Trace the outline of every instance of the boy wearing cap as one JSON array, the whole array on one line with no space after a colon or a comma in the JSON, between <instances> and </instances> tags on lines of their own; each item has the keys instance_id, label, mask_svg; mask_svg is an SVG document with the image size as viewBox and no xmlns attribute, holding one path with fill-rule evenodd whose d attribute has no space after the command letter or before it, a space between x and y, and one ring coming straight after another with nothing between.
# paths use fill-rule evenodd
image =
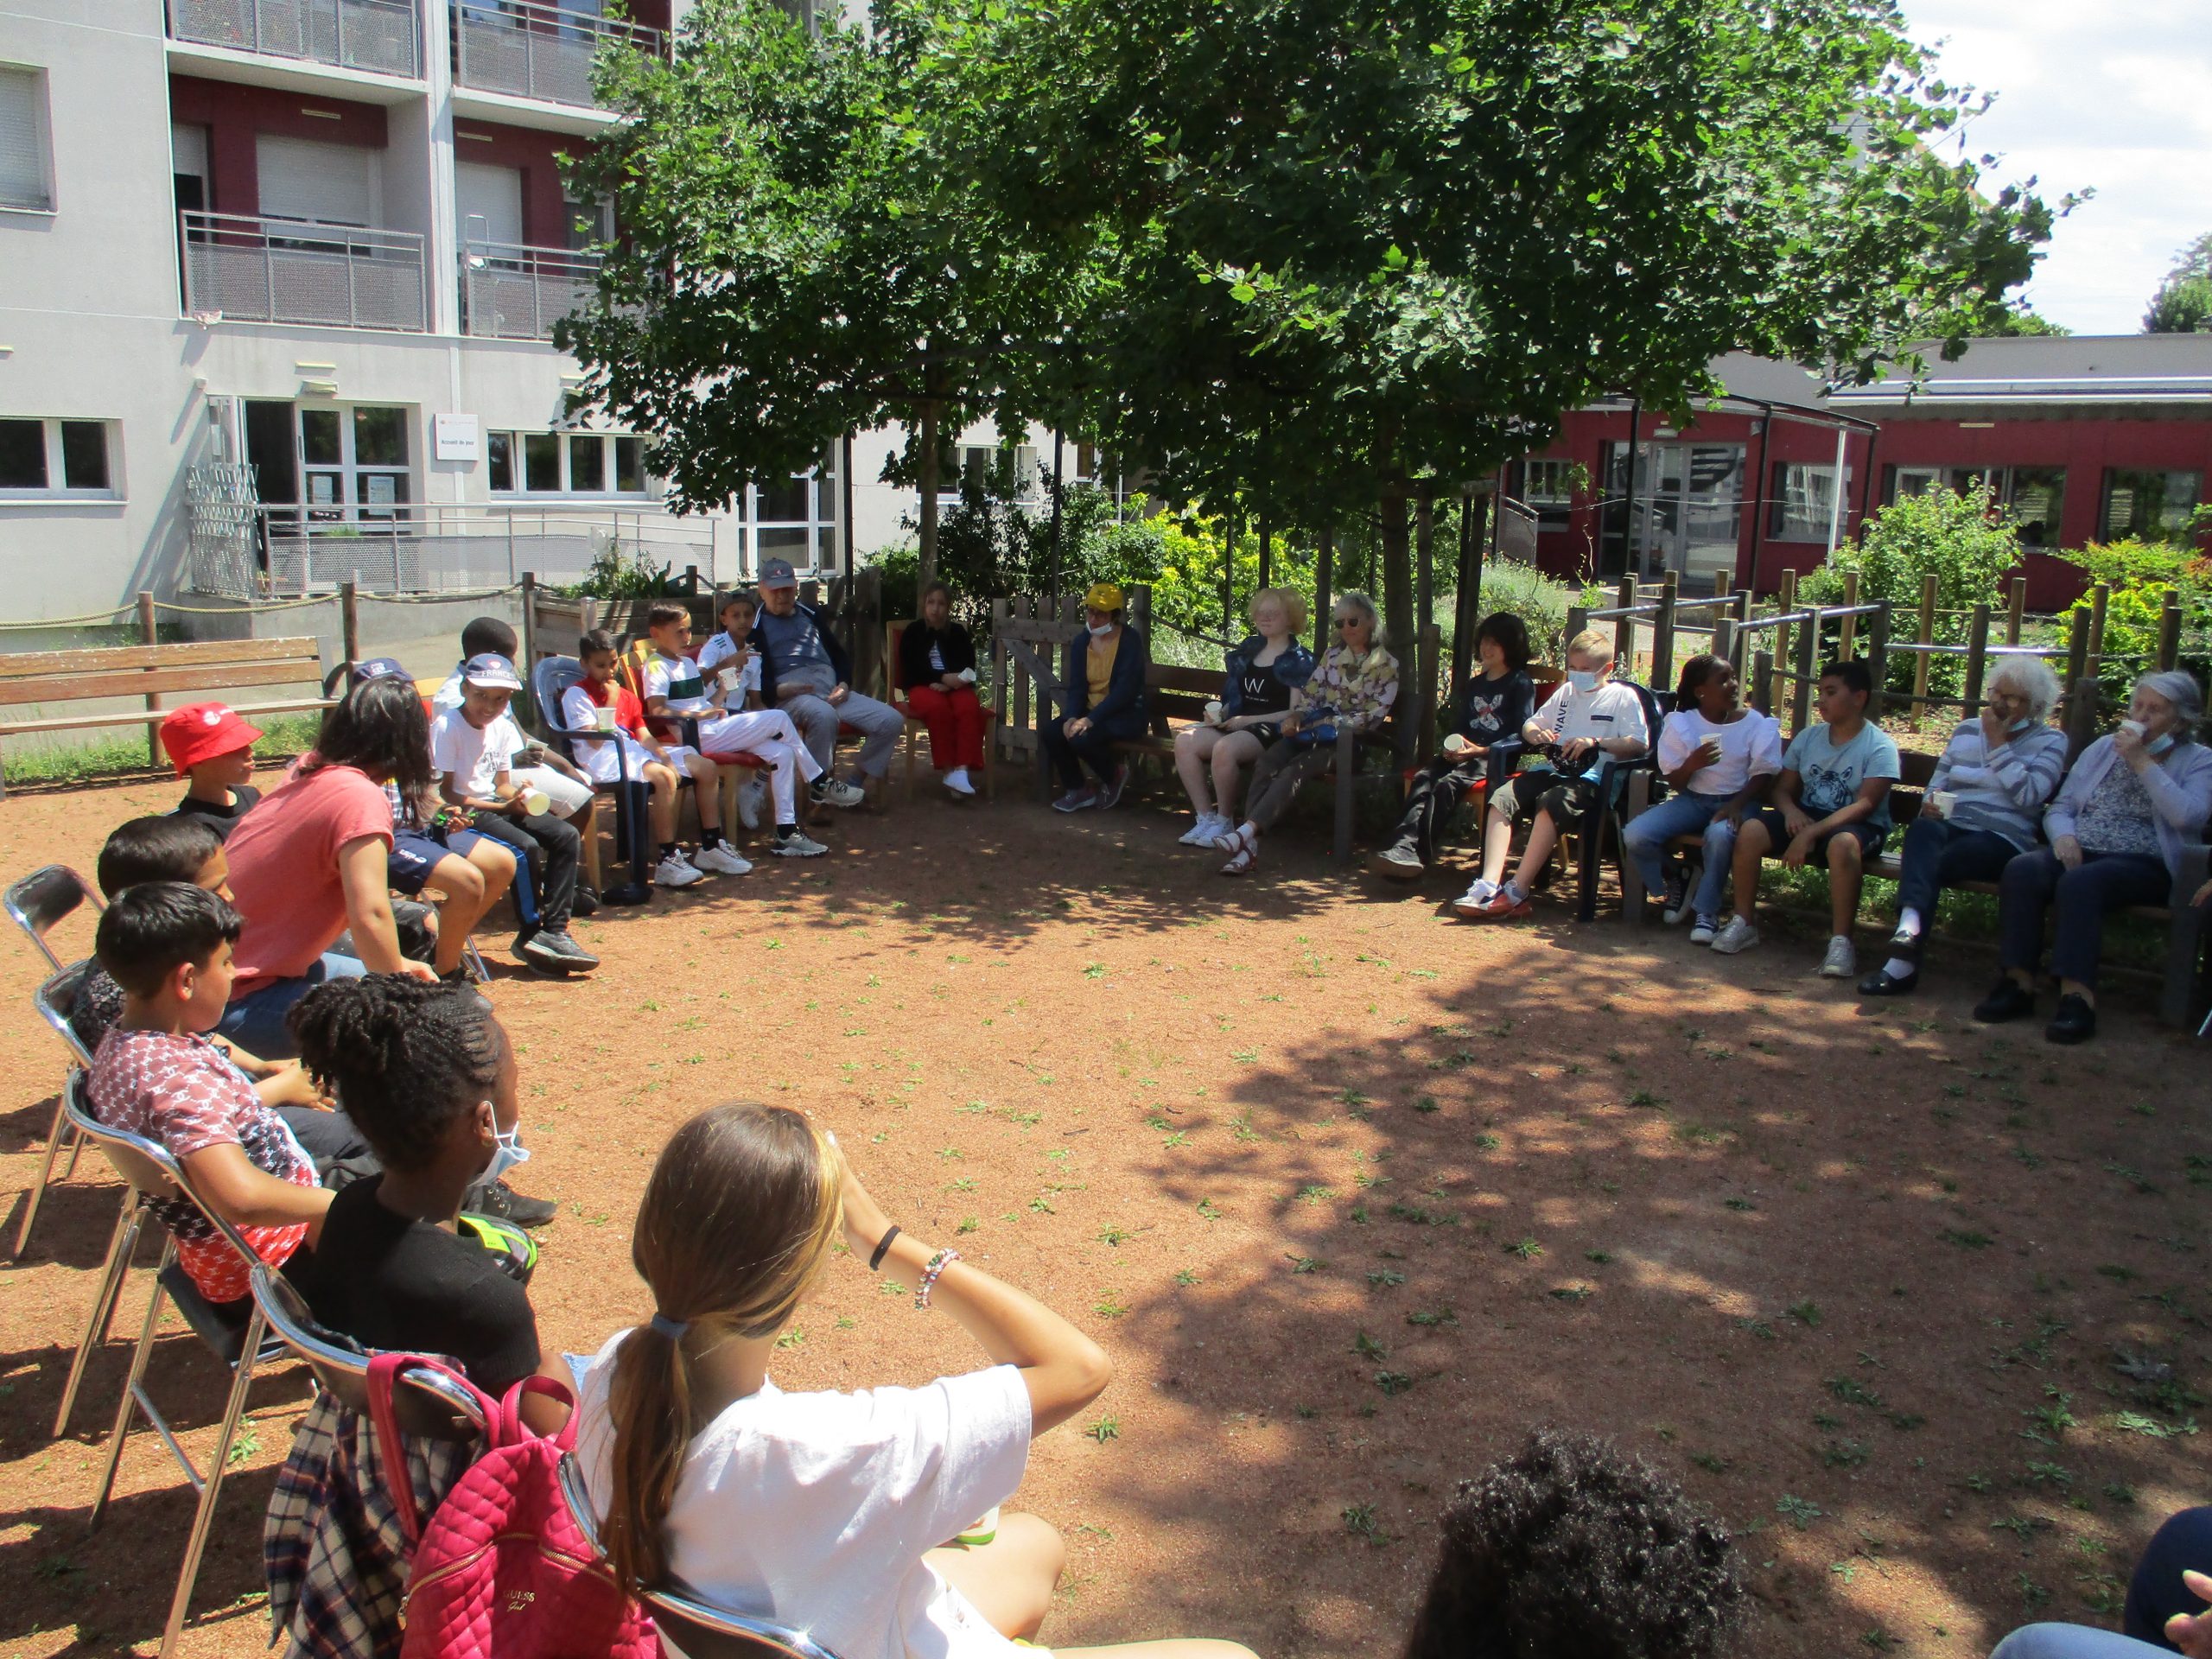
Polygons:
<instances>
[{"instance_id":1,"label":"boy wearing cap","mask_svg":"<svg viewBox=\"0 0 2212 1659\"><path fill-rule=\"evenodd\" d=\"M1085 594L1086 628L1070 641L1065 652L1062 717L1045 726L1045 747L1065 791L1052 804L1062 813L1116 804L1126 785L1129 768L1114 758L1111 744L1142 735L1146 727L1144 690L1147 648L1141 633L1123 623L1123 592L1116 583L1094 583ZM1088 765L1101 782L1086 785L1083 768Z\"/></svg>"},{"instance_id":2,"label":"boy wearing cap","mask_svg":"<svg viewBox=\"0 0 2212 1659\"><path fill-rule=\"evenodd\" d=\"M512 727L520 763L512 771L518 787L546 794L554 817L575 820L580 836L592 834L591 817L597 800L590 779L550 747L528 737L511 713L505 717ZM431 716L461 706L465 690L461 666L468 658L489 653L519 663L519 643L514 629L498 617L475 618L464 626L461 638L461 662L431 696ZM584 900L590 889L581 887L577 914L591 914L594 906Z\"/></svg>"},{"instance_id":3,"label":"boy wearing cap","mask_svg":"<svg viewBox=\"0 0 2212 1659\"><path fill-rule=\"evenodd\" d=\"M759 585L762 607L748 641L761 654L761 696L766 706L787 713L822 772L811 786L815 802L841 807L857 806L881 787L906 724L903 714L887 704L852 690L850 658L811 608L798 602L797 576L789 561L772 557L763 562ZM857 765L861 788L834 776L835 748L840 725L849 725L863 735Z\"/></svg>"},{"instance_id":4,"label":"boy wearing cap","mask_svg":"<svg viewBox=\"0 0 2212 1659\"><path fill-rule=\"evenodd\" d=\"M516 784L511 766L519 750L518 728L507 715L508 704L521 684L512 663L504 656L483 652L462 664L462 705L439 714L430 730L431 762L443 800L468 817L475 831L505 843L527 863L537 900L536 919L525 916L513 953L532 966L560 972L595 968L599 962L566 931L575 899L582 840L576 828L543 808L532 810L531 791Z\"/></svg>"},{"instance_id":5,"label":"boy wearing cap","mask_svg":"<svg viewBox=\"0 0 2212 1659\"><path fill-rule=\"evenodd\" d=\"M179 774L189 780L187 793L175 812L203 818L220 838L226 839L238 820L260 799L260 792L249 783L253 769L251 745L264 734L220 702L188 705L168 712L159 727L161 742Z\"/></svg>"}]
</instances>

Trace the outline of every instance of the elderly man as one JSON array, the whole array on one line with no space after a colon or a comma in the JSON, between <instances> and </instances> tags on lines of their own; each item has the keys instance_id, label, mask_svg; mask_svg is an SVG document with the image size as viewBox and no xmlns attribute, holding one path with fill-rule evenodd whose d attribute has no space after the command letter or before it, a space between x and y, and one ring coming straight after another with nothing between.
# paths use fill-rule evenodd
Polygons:
<instances>
[{"instance_id":1,"label":"elderly man","mask_svg":"<svg viewBox=\"0 0 2212 1659\"><path fill-rule=\"evenodd\" d=\"M812 609L798 602L797 578L789 561L773 557L763 563L759 584L763 607L747 641L760 653L762 702L787 714L823 772L811 786L812 798L817 803L850 808L879 793L904 728L904 716L895 709L851 690L849 657ZM836 778L832 766L840 724L852 726L864 737L858 760L859 785Z\"/></svg>"}]
</instances>

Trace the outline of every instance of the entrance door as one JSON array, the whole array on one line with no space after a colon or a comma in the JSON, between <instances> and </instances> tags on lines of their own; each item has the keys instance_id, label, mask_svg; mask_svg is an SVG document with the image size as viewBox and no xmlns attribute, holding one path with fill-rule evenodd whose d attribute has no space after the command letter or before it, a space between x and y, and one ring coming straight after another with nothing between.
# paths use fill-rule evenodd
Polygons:
<instances>
[{"instance_id":1,"label":"entrance door","mask_svg":"<svg viewBox=\"0 0 2212 1659\"><path fill-rule=\"evenodd\" d=\"M1654 442L1637 446L1633 493L1635 505L1625 568L1640 580L1656 580L1665 570L1675 570L1686 585L1703 592L1715 572L1726 572L1732 582L1739 547L1745 451L1741 444ZM1609 476L1616 497L1628 495L1624 443L1611 446ZM1620 553L1618 531L1611 540L1615 559ZM1614 572L1622 566L1608 560Z\"/></svg>"},{"instance_id":2,"label":"entrance door","mask_svg":"<svg viewBox=\"0 0 2212 1659\"><path fill-rule=\"evenodd\" d=\"M393 524L403 518L411 495L408 410L399 407L315 404L297 408L301 474L308 518L317 522Z\"/></svg>"}]
</instances>

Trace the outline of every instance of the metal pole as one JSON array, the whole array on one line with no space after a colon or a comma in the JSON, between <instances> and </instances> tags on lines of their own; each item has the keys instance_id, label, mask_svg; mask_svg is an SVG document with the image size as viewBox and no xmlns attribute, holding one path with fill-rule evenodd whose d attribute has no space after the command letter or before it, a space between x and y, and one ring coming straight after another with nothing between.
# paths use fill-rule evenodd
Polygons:
<instances>
[{"instance_id":1,"label":"metal pole","mask_svg":"<svg viewBox=\"0 0 2212 1659\"><path fill-rule=\"evenodd\" d=\"M1632 574L1636 569L1635 521L1637 493L1637 463L1641 412L1640 394L1632 398L1631 415L1627 451L1624 526L1624 570Z\"/></svg>"},{"instance_id":2,"label":"metal pole","mask_svg":"<svg viewBox=\"0 0 2212 1659\"><path fill-rule=\"evenodd\" d=\"M136 597L142 645L150 647L159 643L152 595L149 591L141 590ZM149 722L147 728L149 766L160 767L163 761L157 723ZM159 711L162 705L159 695L149 693L144 696L144 706L149 711Z\"/></svg>"},{"instance_id":3,"label":"metal pole","mask_svg":"<svg viewBox=\"0 0 2212 1659\"><path fill-rule=\"evenodd\" d=\"M1768 406L1766 414L1760 424L1756 475L1752 491L1751 556L1749 585L1755 593L1758 590L1766 511L1765 490L1767 486L1769 443L1774 419L1771 407ZM1774 649L1778 656L1783 649L1778 640Z\"/></svg>"},{"instance_id":4,"label":"metal pole","mask_svg":"<svg viewBox=\"0 0 2212 1659\"><path fill-rule=\"evenodd\" d=\"M1848 429L1838 426L1825 563L1830 566L1834 564L1840 538L1845 484L1845 467Z\"/></svg>"}]
</instances>

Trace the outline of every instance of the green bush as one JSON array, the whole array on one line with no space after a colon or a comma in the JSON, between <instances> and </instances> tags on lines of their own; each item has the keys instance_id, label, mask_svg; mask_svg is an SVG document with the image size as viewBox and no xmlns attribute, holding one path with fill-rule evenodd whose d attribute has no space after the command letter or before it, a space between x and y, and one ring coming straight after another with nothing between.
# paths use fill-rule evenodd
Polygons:
<instances>
[{"instance_id":1,"label":"green bush","mask_svg":"<svg viewBox=\"0 0 2212 1659\"><path fill-rule=\"evenodd\" d=\"M2154 664L2168 594L2179 595L2181 612L2181 662L2203 678L2212 665L2212 561L2195 549L2132 539L2062 551L2060 556L2085 571L2088 581L2109 584L2100 677L2100 692L2114 703L2125 702L2134 677Z\"/></svg>"},{"instance_id":2,"label":"green bush","mask_svg":"<svg viewBox=\"0 0 2212 1659\"><path fill-rule=\"evenodd\" d=\"M1611 604L1608 596L1589 601L1579 589L1543 573L1532 565L1504 558L1489 561L1483 568L1478 609L1484 618L1501 610L1518 617L1527 628L1536 661L1557 665L1564 663L1566 624L1570 606L1580 603Z\"/></svg>"},{"instance_id":3,"label":"green bush","mask_svg":"<svg viewBox=\"0 0 2212 1659\"><path fill-rule=\"evenodd\" d=\"M671 564L657 564L643 554L626 555L620 542L610 537L598 546L583 578L575 584L550 587L550 591L564 597L592 597L612 600L644 600L671 596L678 593L678 584L671 578Z\"/></svg>"}]
</instances>

